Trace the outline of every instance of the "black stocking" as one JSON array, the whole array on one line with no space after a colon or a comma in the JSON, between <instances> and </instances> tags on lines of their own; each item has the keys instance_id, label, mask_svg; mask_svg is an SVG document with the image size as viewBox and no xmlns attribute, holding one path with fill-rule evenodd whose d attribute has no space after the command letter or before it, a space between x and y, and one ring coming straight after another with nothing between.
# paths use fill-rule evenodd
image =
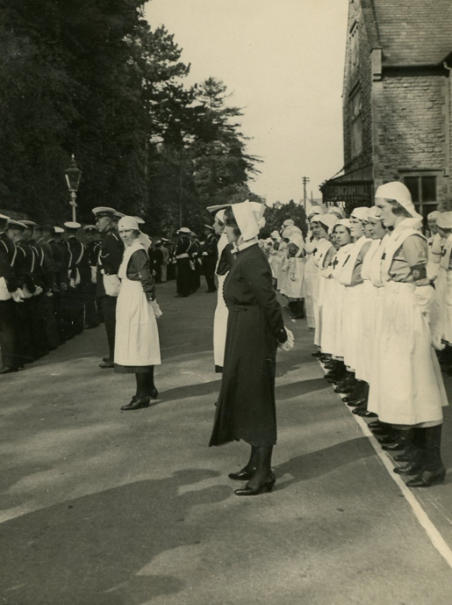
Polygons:
<instances>
[{"instance_id":1,"label":"black stocking","mask_svg":"<svg viewBox=\"0 0 452 605\"><path fill-rule=\"evenodd\" d=\"M144 398L148 396L147 389L147 374L145 373L138 372L135 374L136 378L136 382L137 386L136 397L141 398L139 399Z\"/></svg>"}]
</instances>

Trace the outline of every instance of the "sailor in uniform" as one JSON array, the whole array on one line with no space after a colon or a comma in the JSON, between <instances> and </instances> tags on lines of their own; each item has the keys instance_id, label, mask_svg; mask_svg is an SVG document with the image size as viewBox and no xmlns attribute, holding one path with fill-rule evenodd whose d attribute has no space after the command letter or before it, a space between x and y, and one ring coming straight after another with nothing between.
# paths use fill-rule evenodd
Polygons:
<instances>
[{"instance_id":1,"label":"sailor in uniform","mask_svg":"<svg viewBox=\"0 0 452 605\"><path fill-rule=\"evenodd\" d=\"M120 284L118 276L119 267L122 261L124 246L117 233L117 211L109 207L97 207L92 210L96 220L96 226L101 236L101 244L97 261L97 289L96 293L101 309L108 341L108 354L98 366L104 369L114 367L115 328L116 324L116 305Z\"/></svg>"}]
</instances>

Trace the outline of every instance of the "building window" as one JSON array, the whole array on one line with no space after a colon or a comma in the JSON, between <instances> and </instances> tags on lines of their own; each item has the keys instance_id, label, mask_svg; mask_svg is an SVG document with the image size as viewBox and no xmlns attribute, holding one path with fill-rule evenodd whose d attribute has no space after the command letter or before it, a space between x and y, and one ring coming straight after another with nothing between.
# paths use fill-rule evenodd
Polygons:
<instances>
[{"instance_id":1,"label":"building window","mask_svg":"<svg viewBox=\"0 0 452 605\"><path fill-rule=\"evenodd\" d=\"M359 22L355 21L350 31L350 70L352 79L355 79L357 77L359 65Z\"/></svg>"},{"instance_id":2,"label":"building window","mask_svg":"<svg viewBox=\"0 0 452 605\"><path fill-rule=\"evenodd\" d=\"M427 175L413 175L404 176L403 181L410 191L414 204L418 212L425 217L430 212L436 209L438 203L437 198L437 176L429 174Z\"/></svg>"},{"instance_id":3,"label":"building window","mask_svg":"<svg viewBox=\"0 0 452 605\"><path fill-rule=\"evenodd\" d=\"M354 158L362 153L363 145L363 135L362 133L363 129L362 106L362 97L361 92L359 89L350 100L351 134L351 157Z\"/></svg>"}]
</instances>

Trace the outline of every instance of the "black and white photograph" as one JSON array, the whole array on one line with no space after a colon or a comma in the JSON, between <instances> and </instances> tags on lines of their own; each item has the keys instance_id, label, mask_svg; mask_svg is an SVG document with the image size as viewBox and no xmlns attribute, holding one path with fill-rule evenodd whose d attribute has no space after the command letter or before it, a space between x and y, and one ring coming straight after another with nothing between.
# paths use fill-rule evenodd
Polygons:
<instances>
[{"instance_id":1,"label":"black and white photograph","mask_svg":"<svg viewBox=\"0 0 452 605\"><path fill-rule=\"evenodd\" d=\"M0 605L449 605L452 601L452 152L452 0L0 0Z\"/></svg>"}]
</instances>

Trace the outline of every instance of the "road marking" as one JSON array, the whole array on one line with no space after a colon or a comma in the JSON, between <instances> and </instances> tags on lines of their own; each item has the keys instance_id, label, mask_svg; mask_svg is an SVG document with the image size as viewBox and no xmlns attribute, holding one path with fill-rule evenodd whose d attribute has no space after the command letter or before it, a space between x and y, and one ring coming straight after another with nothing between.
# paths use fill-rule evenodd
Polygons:
<instances>
[{"instance_id":1,"label":"road marking","mask_svg":"<svg viewBox=\"0 0 452 605\"><path fill-rule=\"evenodd\" d=\"M350 414L355 420L364 434L369 440L374 450L390 476L399 488L412 510L419 523L425 531L432 544L452 570L452 550L444 539L439 531L427 514L419 501L411 490L406 485L400 476L392 471L395 464L391 460L389 456L385 454L376 438L368 427L367 423L360 417L352 413L352 409L343 402ZM323 364L319 362L321 367L325 371Z\"/></svg>"}]
</instances>

